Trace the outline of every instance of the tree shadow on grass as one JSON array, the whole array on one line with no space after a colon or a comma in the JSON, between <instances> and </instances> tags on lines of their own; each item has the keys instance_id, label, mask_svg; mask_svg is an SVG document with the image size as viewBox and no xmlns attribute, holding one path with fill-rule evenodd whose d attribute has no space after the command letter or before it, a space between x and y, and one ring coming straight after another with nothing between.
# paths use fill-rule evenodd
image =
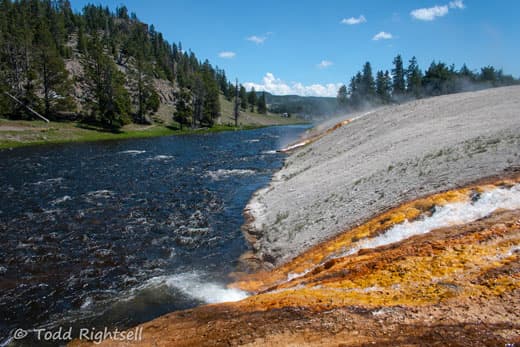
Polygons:
<instances>
[{"instance_id":1,"label":"tree shadow on grass","mask_svg":"<svg viewBox=\"0 0 520 347\"><path fill-rule=\"evenodd\" d=\"M123 133L123 132L120 127L109 127L103 126L99 124L83 123L76 123L76 127L82 129L108 133L119 134Z\"/></svg>"},{"instance_id":2,"label":"tree shadow on grass","mask_svg":"<svg viewBox=\"0 0 520 347\"><path fill-rule=\"evenodd\" d=\"M173 131L180 131L181 129L178 125L174 125L170 124L171 125L165 125L166 128ZM185 129L184 127L183 129Z\"/></svg>"}]
</instances>

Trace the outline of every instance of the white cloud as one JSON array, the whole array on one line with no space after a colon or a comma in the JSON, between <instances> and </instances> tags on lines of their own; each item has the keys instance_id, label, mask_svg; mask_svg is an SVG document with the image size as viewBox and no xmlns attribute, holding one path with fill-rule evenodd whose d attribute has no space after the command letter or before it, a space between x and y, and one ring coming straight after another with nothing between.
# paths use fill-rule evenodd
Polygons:
<instances>
[{"instance_id":1,"label":"white cloud","mask_svg":"<svg viewBox=\"0 0 520 347\"><path fill-rule=\"evenodd\" d=\"M465 3L464 5L463 0L454 0L449 3L449 7L453 9L464 9L465 7Z\"/></svg>"},{"instance_id":2,"label":"white cloud","mask_svg":"<svg viewBox=\"0 0 520 347\"><path fill-rule=\"evenodd\" d=\"M342 25L343 24L350 25L354 25L364 23L367 21L365 17L362 15L358 16L360 17L354 18L356 17L345 18L341 20Z\"/></svg>"},{"instance_id":3,"label":"white cloud","mask_svg":"<svg viewBox=\"0 0 520 347\"><path fill-rule=\"evenodd\" d=\"M248 37L247 36L246 40L253 42L257 44L263 44L267 38L266 36L259 36L253 35Z\"/></svg>"},{"instance_id":4,"label":"white cloud","mask_svg":"<svg viewBox=\"0 0 520 347\"><path fill-rule=\"evenodd\" d=\"M448 12L449 10L447 5L443 5L445 6L436 6L429 8L422 8L411 11L410 15L416 19L426 21L431 21L435 19L436 17L440 17L444 16L449 13Z\"/></svg>"},{"instance_id":5,"label":"white cloud","mask_svg":"<svg viewBox=\"0 0 520 347\"><path fill-rule=\"evenodd\" d=\"M221 58L228 59L234 58L236 55L236 53L231 51L222 51L224 52L221 52L217 55Z\"/></svg>"},{"instance_id":6,"label":"white cloud","mask_svg":"<svg viewBox=\"0 0 520 347\"><path fill-rule=\"evenodd\" d=\"M424 8L416 9L410 12L410 15L414 18L418 20L427 21L432 21L439 17L442 17L448 14L449 9L464 9L465 7L463 0L453 0L446 5L430 7L431 8Z\"/></svg>"},{"instance_id":7,"label":"white cloud","mask_svg":"<svg viewBox=\"0 0 520 347\"><path fill-rule=\"evenodd\" d=\"M317 66L319 67L317 68L323 69L327 68L333 65L333 62L331 61L326 60L322 60Z\"/></svg>"},{"instance_id":8,"label":"white cloud","mask_svg":"<svg viewBox=\"0 0 520 347\"><path fill-rule=\"evenodd\" d=\"M332 97L336 96L338 88L343 84L341 83L317 84L305 85L299 82L295 82L287 83L280 79L275 77L273 73L268 72L263 78L261 83L247 82L243 84L249 91L253 86L256 91L265 91L277 95L290 95L313 96L323 96Z\"/></svg>"},{"instance_id":9,"label":"white cloud","mask_svg":"<svg viewBox=\"0 0 520 347\"><path fill-rule=\"evenodd\" d=\"M269 36L273 34L273 32L267 32L267 33L260 35L253 35L246 38L247 41L253 42L257 44L258 45L262 44L267 40Z\"/></svg>"},{"instance_id":10,"label":"white cloud","mask_svg":"<svg viewBox=\"0 0 520 347\"><path fill-rule=\"evenodd\" d=\"M393 35L390 33L386 33L388 32L381 31L372 38L372 40L376 41L381 40L388 40L393 38Z\"/></svg>"}]
</instances>

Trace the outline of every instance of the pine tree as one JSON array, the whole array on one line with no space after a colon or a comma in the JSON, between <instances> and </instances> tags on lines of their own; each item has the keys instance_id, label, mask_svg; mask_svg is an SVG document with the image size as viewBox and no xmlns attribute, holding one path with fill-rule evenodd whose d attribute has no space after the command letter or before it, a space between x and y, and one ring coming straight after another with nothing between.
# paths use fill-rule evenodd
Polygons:
<instances>
[{"instance_id":1,"label":"pine tree","mask_svg":"<svg viewBox=\"0 0 520 347\"><path fill-rule=\"evenodd\" d=\"M481 68L480 77L480 81L490 83L494 86L498 80L498 71L492 66L486 66Z\"/></svg>"},{"instance_id":2,"label":"pine tree","mask_svg":"<svg viewBox=\"0 0 520 347\"><path fill-rule=\"evenodd\" d=\"M257 107L258 113L262 114L266 114L267 113L267 109L265 92L263 92L261 96L258 100L257 103Z\"/></svg>"},{"instance_id":3,"label":"pine tree","mask_svg":"<svg viewBox=\"0 0 520 347\"><path fill-rule=\"evenodd\" d=\"M384 72L382 71L378 71L376 74L376 93L380 101L384 102L385 85L384 84Z\"/></svg>"},{"instance_id":4,"label":"pine tree","mask_svg":"<svg viewBox=\"0 0 520 347\"><path fill-rule=\"evenodd\" d=\"M181 131L184 125L190 125L190 117L192 117L191 97L191 93L187 90L183 89L177 96L175 105L176 109L174 113L173 120L179 123L180 129Z\"/></svg>"},{"instance_id":5,"label":"pine tree","mask_svg":"<svg viewBox=\"0 0 520 347\"><path fill-rule=\"evenodd\" d=\"M7 93L10 89L7 79L9 68L8 68L6 51L7 51L7 44L6 33L7 23L6 14L7 10L5 1L0 1L0 47L4 47L0 51L0 117L3 117L9 115L11 108L11 102L5 94L6 91Z\"/></svg>"},{"instance_id":6,"label":"pine tree","mask_svg":"<svg viewBox=\"0 0 520 347\"><path fill-rule=\"evenodd\" d=\"M216 73L216 78L220 91L226 96L228 85L228 81L224 70L220 70L217 66L215 69Z\"/></svg>"},{"instance_id":7,"label":"pine tree","mask_svg":"<svg viewBox=\"0 0 520 347\"><path fill-rule=\"evenodd\" d=\"M250 106L250 111L253 112L254 112L254 108L257 102L257 98L255 89L253 86L252 88L248 95L248 102Z\"/></svg>"},{"instance_id":8,"label":"pine tree","mask_svg":"<svg viewBox=\"0 0 520 347\"><path fill-rule=\"evenodd\" d=\"M231 102L235 95L235 86L230 82L228 82L227 85L227 87L224 93L225 99Z\"/></svg>"},{"instance_id":9,"label":"pine tree","mask_svg":"<svg viewBox=\"0 0 520 347\"><path fill-rule=\"evenodd\" d=\"M473 82L474 81L476 80L476 76L474 72L469 69L466 64L463 64L460 70L459 71L459 76Z\"/></svg>"},{"instance_id":10,"label":"pine tree","mask_svg":"<svg viewBox=\"0 0 520 347\"><path fill-rule=\"evenodd\" d=\"M370 101L374 97L376 93L375 92L376 90L370 62L366 62L363 68L363 71L361 81L361 92L363 99Z\"/></svg>"},{"instance_id":11,"label":"pine tree","mask_svg":"<svg viewBox=\"0 0 520 347\"><path fill-rule=\"evenodd\" d=\"M192 109L193 107L192 116L192 128L196 127L198 122L200 126L203 116L203 109L205 93L204 88L204 83L200 75L201 74L196 74L193 79L193 84L191 89L192 95Z\"/></svg>"},{"instance_id":12,"label":"pine tree","mask_svg":"<svg viewBox=\"0 0 520 347\"><path fill-rule=\"evenodd\" d=\"M31 106L34 108L39 108L39 100L37 96L37 90L36 86L37 74L35 60L33 53L33 43L36 31L30 26L34 24L27 20L27 16L31 16L28 9L24 9L21 18L17 19L13 18L15 28L20 25L20 29L16 29L14 39L19 42L13 42L16 47L14 53L18 55L14 57L13 63L15 64L18 92L19 97L25 105ZM19 19L23 24L15 23Z\"/></svg>"},{"instance_id":13,"label":"pine tree","mask_svg":"<svg viewBox=\"0 0 520 347\"><path fill-rule=\"evenodd\" d=\"M83 26L80 22L80 24L78 29L77 42L77 48L80 53L85 53L87 49L86 39L85 36Z\"/></svg>"},{"instance_id":14,"label":"pine tree","mask_svg":"<svg viewBox=\"0 0 520 347\"><path fill-rule=\"evenodd\" d=\"M409 65L406 71L407 91L408 94L416 98L420 97L422 93L422 73L417 63L416 57L415 56L409 61Z\"/></svg>"},{"instance_id":15,"label":"pine tree","mask_svg":"<svg viewBox=\"0 0 520 347\"><path fill-rule=\"evenodd\" d=\"M248 99L246 90L244 86L242 85L240 85L239 94L240 101L240 105L242 110L247 110L248 104Z\"/></svg>"},{"instance_id":16,"label":"pine tree","mask_svg":"<svg viewBox=\"0 0 520 347\"><path fill-rule=\"evenodd\" d=\"M349 86L349 100L352 107L357 108L361 104L362 98L362 76L361 72L358 72L355 76L351 78Z\"/></svg>"},{"instance_id":17,"label":"pine tree","mask_svg":"<svg viewBox=\"0 0 520 347\"><path fill-rule=\"evenodd\" d=\"M121 19L128 20L129 18L128 14L128 10L126 6L123 5L122 7L117 7L116 9L116 13L117 17Z\"/></svg>"},{"instance_id":18,"label":"pine tree","mask_svg":"<svg viewBox=\"0 0 520 347\"><path fill-rule=\"evenodd\" d=\"M384 72L383 71L379 71L377 72L376 83L376 93L380 101L381 102L385 104L390 102L391 97L390 95L391 85L391 81L390 76L388 71Z\"/></svg>"},{"instance_id":19,"label":"pine tree","mask_svg":"<svg viewBox=\"0 0 520 347\"><path fill-rule=\"evenodd\" d=\"M423 86L426 93L431 96L435 96L449 93L452 87L452 82L453 74L449 67L444 63L441 62L437 63L433 61L428 69L425 73L423 80Z\"/></svg>"},{"instance_id":20,"label":"pine tree","mask_svg":"<svg viewBox=\"0 0 520 347\"><path fill-rule=\"evenodd\" d=\"M392 85L393 93L393 97L399 97L405 94L405 72L403 67L403 63L401 55L397 55L393 60L394 68L392 69L393 81Z\"/></svg>"},{"instance_id":21,"label":"pine tree","mask_svg":"<svg viewBox=\"0 0 520 347\"><path fill-rule=\"evenodd\" d=\"M103 47L97 35L94 35L89 45L88 52L88 58L85 66L90 93L93 97L90 103L90 107L93 117L104 125L113 128L117 128L129 122L130 104L131 104L129 95L124 86L125 80L124 76L117 68L111 59L103 53Z\"/></svg>"},{"instance_id":22,"label":"pine tree","mask_svg":"<svg viewBox=\"0 0 520 347\"><path fill-rule=\"evenodd\" d=\"M385 92L384 93L384 99L385 103L389 103L391 102L392 84L392 79L389 71L387 69L384 74L384 88Z\"/></svg>"},{"instance_id":23,"label":"pine tree","mask_svg":"<svg viewBox=\"0 0 520 347\"><path fill-rule=\"evenodd\" d=\"M44 109L44 113L47 118L52 118L60 101L65 101L65 95L70 84L68 78L68 73L65 67L63 60L60 56L58 50L45 21L42 21L39 27L36 38L37 45L36 52L37 59L35 60L41 77L41 82L43 91Z\"/></svg>"},{"instance_id":24,"label":"pine tree","mask_svg":"<svg viewBox=\"0 0 520 347\"><path fill-rule=\"evenodd\" d=\"M342 85L339 89L337 95L337 102L339 109L343 109L342 110L346 108L348 104L348 96L347 87L344 85Z\"/></svg>"},{"instance_id":25,"label":"pine tree","mask_svg":"<svg viewBox=\"0 0 520 347\"><path fill-rule=\"evenodd\" d=\"M240 114L240 107L239 88L238 79L236 79L234 91L234 123L236 128L238 125L238 121Z\"/></svg>"},{"instance_id":26,"label":"pine tree","mask_svg":"<svg viewBox=\"0 0 520 347\"><path fill-rule=\"evenodd\" d=\"M201 72L204 90L203 115L202 121L205 125L209 126L213 126L214 122L220 115L219 87L217 81L215 72L207 60L206 60L201 68Z\"/></svg>"},{"instance_id":27,"label":"pine tree","mask_svg":"<svg viewBox=\"0 0 520 347\"><path fill-rule=\"evenodd\" d=\"M137 122L142 123L147 123L146 114L151 111L153 112L157 112L160 102L159 97L153 86L151 78L151 66L145 59L142 51L137 51L135 58L135 69L131 74L135 80L135 89L137 96L137 102L138 106L137 111Z\"/></svg>"},{"instance_id":28,"label":"pine tree","mask_svg":"<svg viewBox=\"0 0 520 347\"><path fill-rule=\"evenodd\" d=\"M202 120L205 125L209 126L213 126L215 121L220 115L220 111L219 90L216 80L209 78L205 80L205 85L206 93L204 102L203 111L203 115L204 115Z\"/></svg>"}]
</instances>

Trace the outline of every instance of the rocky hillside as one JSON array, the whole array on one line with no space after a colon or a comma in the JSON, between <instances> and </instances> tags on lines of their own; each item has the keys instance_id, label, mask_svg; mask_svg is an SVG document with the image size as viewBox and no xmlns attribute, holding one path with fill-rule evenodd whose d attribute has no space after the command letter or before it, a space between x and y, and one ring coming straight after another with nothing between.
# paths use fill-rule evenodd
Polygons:
<instances>
[{"instance_id":1,"label":"rocky hillside","mask_svg":"<svg viewBox=\"0 0 520 347\"><path fill-rule=\"evenodd\" d=\"M212 65L208 60L201 61L191 50L184 50L181 43L170 43L153 26L140 21L135 13L129 13L125 6L117 7L114 13L107 7L88 4L79 12L74 12L69 1L45 1L21 2L8 0L0 3L0 43L4 49L0 49L0 117L16 120L35 118L35 111L54 121L76 120L111 128L117 128L129 123L171 122L174 116L177 123L194 127L212 127L222 115L221 100L223 96L230 102L236 94L236 87L228 81L224 70ZM265 107L260 108L256 107L256 114L265 114Z\"/></svg>"}]
</instances>

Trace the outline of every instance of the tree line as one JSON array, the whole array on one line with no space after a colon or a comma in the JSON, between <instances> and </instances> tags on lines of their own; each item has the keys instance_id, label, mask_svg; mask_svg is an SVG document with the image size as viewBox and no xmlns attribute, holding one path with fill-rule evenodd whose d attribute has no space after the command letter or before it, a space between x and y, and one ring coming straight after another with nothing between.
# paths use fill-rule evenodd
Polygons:
<instances>
[{"instance_id":1,"label":"tree line","mask_svg":"<svg viewBox=\"0 0 520 347\"><path fill-rule=\"evenodd\" d=\"M251 112L255 112L255 106L257 111L257 112L263 114L267 113L267 108L266 101L265 92L262 92L259 97L256 92L254 86L248 93L243 85L240 85L238 95L239 100L241 109L245 111L249 108ZM231 94L230 98L234 97Z\"/></svg>"},{"instance_id":2,"label":"tree line","mask_svg":"<svg viewBox=\"0 0 520 347\"><path fill-rule=\"evenodd\" d=\"M442 62L432 62L427 70L423 72L419 67L416 57L411 57L406 68L400 54L393 59L393 67L391 71L377 71L375 77L370 62L365 63L362 70L350 79L349 85L342 85L339 89L337 95L337 106L343 110L354 110L370 106L440 95L516 84L520 83L510 75L504 74L502 70L491 66L482 67L479 71L472 71L464 63L458 71L454 65L448 65Z\"/></svg>"},{"instance_id":3,"label":"tree line","mask_svg":"<svg viewBox=\"0 0 520 347\"><path fill-rule=\"evenodd\" d=\"M174 99L177 110L172 117L180 123L195 126L211 126L220 114L219 94L223 93L228 98L234 91L223 70L212 66L208 60L201 62L191 50L184 51L181 43L169 43L153 26L141 22L134 13L129 13L125 6L118 7L114 13L104 6L86 5L80 13L74 13L68 0L0 0L0 117L15 119L26 119L31 117L26 106L33 108L52 120L79 120L96 123L108 127L118 127L130 122L143 123L150 122L150 115L157 111L162 101L155 82L158 78L174 83ZM8 94L17 98L21 103L14 102Z\"/></svg>"},{"instance_id":4,"label":"tree line","mask_svg":"<svg viewBox=\"0 0 520 347\"><path fill-rule=\"evenodd\" d=\"M234 85L227 79L224 70L216 70L216 78L219 90L228 101L237 103L239 109L235 109L235 117L237 117L237 112L244 111L256 112L260 114L267 114L267 107L265 93L258 95L254 88L248 93L245 87L241 84ZM204 108L197 93L190 93L189 90L185 90L178 94L176 104L176 110L173 119L179 124L181 128L186 125L195 125L196 120L200 118L204 113ZM196 86L194 90L198 90Z\"/></svg>"}]
</instances>

